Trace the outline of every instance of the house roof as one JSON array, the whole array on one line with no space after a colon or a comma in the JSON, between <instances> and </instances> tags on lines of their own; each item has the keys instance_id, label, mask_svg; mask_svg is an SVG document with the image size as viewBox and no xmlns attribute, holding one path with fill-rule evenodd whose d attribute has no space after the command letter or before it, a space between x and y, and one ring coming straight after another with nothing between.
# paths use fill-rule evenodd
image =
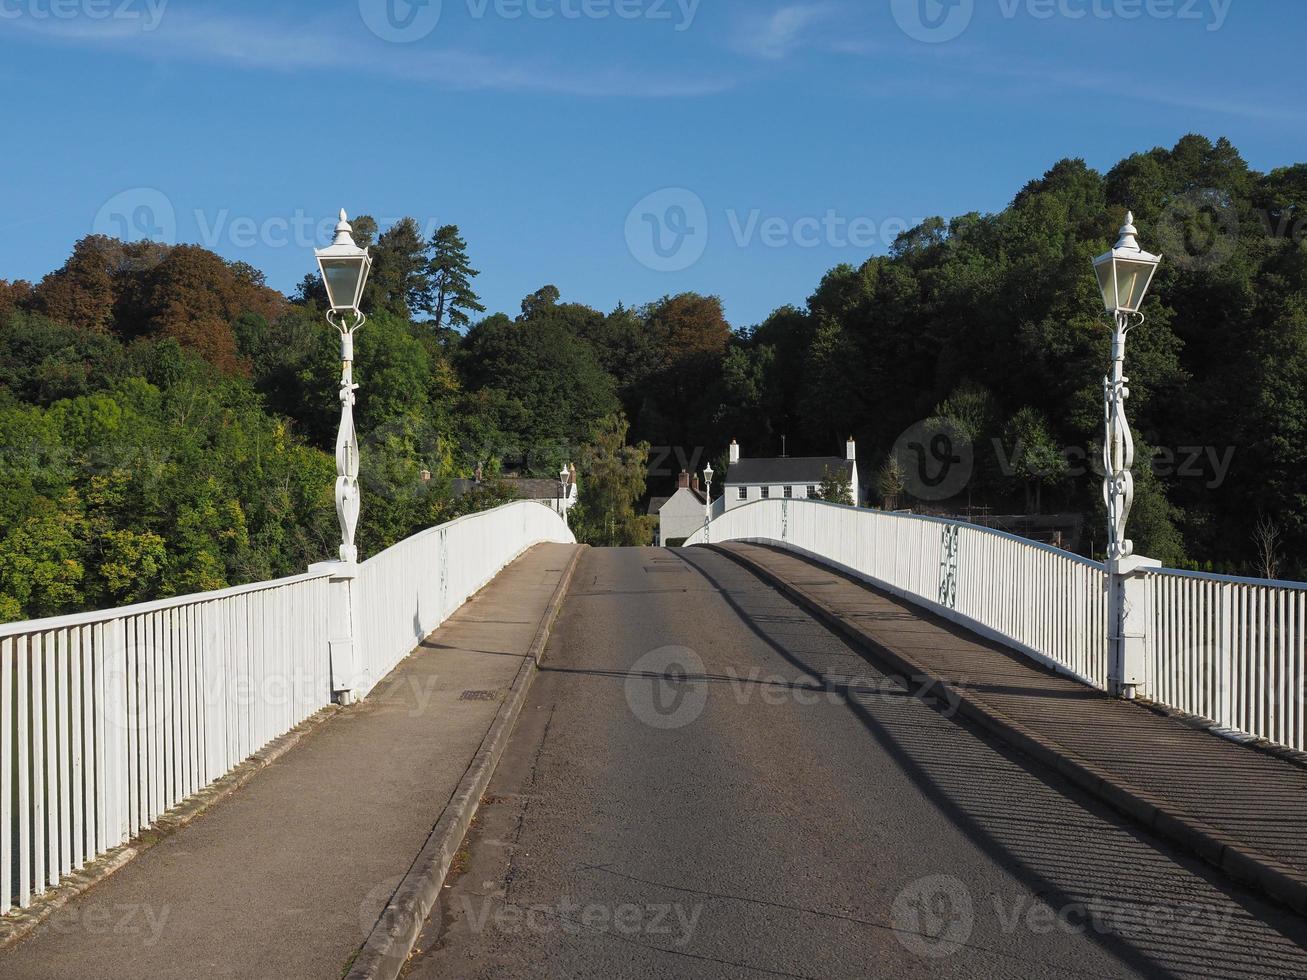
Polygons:
<instances>
[{"instance_id":1,"label":"house roof","mask_svg":"<svg viewBox=\"0 0 1307 980\"><path fill-rule=\"evenodd\" d=\"M774 458L742 459L730 465L725 480L726 485L759 484L819 484L825 477L828 470L852 480L854 461L836 457L787 457Z\"/></svg>"},{"instance_id":2,"label":"house roof","mask_svg":"<svg viewBox=\"0 0 1307 980\"><path fill-rule=\"evenodd\" d=\"M679 487L671 497L655 498L650 502L650 514L659 513L663 506L682 493L686 493L692 496L699 504L707 504L707 499L702 489Z\"/></svg>"},{"instance_id":3,"label":"house roof","mask_svg":"<svg viewBox=\"0 0 1307 980\"><path fill-rule=\"evenodd\" d=\"M503 478L498 481L515 492L521 499L538 500L557 500L560 495L560 480L545 478ZM471 479L455 479L452 483L452 494L457 497L469 492L479 486L478 481Z\"/></svg>"}]
</instances>

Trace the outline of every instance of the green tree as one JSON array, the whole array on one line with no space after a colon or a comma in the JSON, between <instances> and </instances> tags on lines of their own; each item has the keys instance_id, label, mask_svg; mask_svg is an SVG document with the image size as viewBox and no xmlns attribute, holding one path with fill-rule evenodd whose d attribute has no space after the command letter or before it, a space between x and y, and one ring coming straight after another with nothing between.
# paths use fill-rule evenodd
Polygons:
<instances>
[{"instance_id":1,"label":"green tree","mask_svg":"<svg viewBox=\"0 0 1307 980\"><path fill-rule=\"evenodd\" d=\"M578 465L579 500L572 517L573 528L579 540L595 545L610 546L646 546L652 541L656 519L639 514L636 506L645 493L645 475L648 463L649 444L627 445L628 422L619 415L610 415L595 425L588 443L582 448Z\"/></svg>"},{"instance_id":2,"label":"green tree","mask_svg":"<svg viewBox=\"0 0 1307 980\"><path fill-rule=\"evenodd\" d=\"M363 306L366 311L384 311L405 319L423 307L432 285L421 229L415 219L406 216L382 233L370 250L373 264L365 290Z\"/></svg>"},{"instance_id":3,"label":"green tree","mask_svg":"<svg viewBox=\"0 0 1307 980\"><path fill-rule=\"evenodd\" d=\"M846 475L838 470L827 466L824 472L817 494L819 499L833 503L852 506L854 502L850 485Z\"/></svg>"},{"instance_id":4,"label":"green tree","mask_svg":"<svg viewBox=\"0 0 1307 980\"><path fill-rule=\"evenodd\" d=\"M429 259L427 267L429 282L423 301L423 309L433 317L433 327L437 332L447 326L456 328L469 326L469 312L484 313L485 309L471 286L471 280L481 273L472 268L467 255L467 246L456 225L445 225L436 230L428 244Z\"/></svg>"},{"instance_id":5,"label":"green tree","mask_svg":"<svg viewBox=\"0 0 1307 980\"><path fill-rule=\"evenodd\" d=\"M1041 413L1029 406L1019 410L1009 421L1003 430L1007 453L1003 463L1006 477L1025 491L1025 513L1036 514L1041 513L1043 489L1055 486L1065 479L1069 466L1065 455L1050 433L1047 421Z\"/></svg>"}]
</instances>

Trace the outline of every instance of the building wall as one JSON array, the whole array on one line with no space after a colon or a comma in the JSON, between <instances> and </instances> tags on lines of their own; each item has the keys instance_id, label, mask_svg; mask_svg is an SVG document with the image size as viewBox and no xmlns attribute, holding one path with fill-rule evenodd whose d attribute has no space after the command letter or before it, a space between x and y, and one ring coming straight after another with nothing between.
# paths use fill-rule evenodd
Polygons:
<instances>
[{"instance_id":1,"label":"building wall","mask_svg":"<svg viewBox=\"0 0 1307 980\"><path fill-rule=\"evenodd\" d=\"M792 486L792 499L805 499L818 496L820 490L821 480L809 484L727 484L724 491L725 509L730 509L763 499L762 492L765 485L769 491L769 499L783 499L785 486ZM862 504L859 499L856 464L854 465L850 488L851 496L856 504ZM740 499L740 488L746 489L748 499Z\"/></svg>"},{"instance_id":2,"label":"building wall","mask_svg":"<svg viewBox=\"0 0 1307 980\"><path fill-rule=\"evenodd\" d=\"M686 538L703 527L705 520L705 506L689 489L681 488L663 505L659 512L659 544L672 540Z\"/></svg>"}]
</instances>

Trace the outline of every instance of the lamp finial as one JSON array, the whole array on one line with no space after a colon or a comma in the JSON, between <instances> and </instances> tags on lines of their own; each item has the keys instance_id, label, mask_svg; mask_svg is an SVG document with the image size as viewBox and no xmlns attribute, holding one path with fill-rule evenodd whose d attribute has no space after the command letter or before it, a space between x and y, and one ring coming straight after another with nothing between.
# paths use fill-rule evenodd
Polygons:
<instances>
[{"instance_id":1,"label":"lamp finial","mask_svg":"<svg viewBox=\"0 0 1307 980\"><path fill-rule=\"evenodd\" d=\"M342 244L352 246L356 245L353 238L352 231L352 227L347 218L346 210L343 208L340 210L339 221L335 228L335 236L333 244L338 245Z\"/></svg>"},{"instance_id":2,"label":"lamp finial","mask_svg":"<svg viewBox=\"0 0 1307 980\"><path fill-rule=\"evenodd\" d=\"M1137 240L1138 231L1135 225L1135 218L1132 210L1127 212L1125 223L1120 230L1120 237L1115 247L1119 249L1127 249L1135 251L1143 251Z\"/></svg>"}]
</instances>

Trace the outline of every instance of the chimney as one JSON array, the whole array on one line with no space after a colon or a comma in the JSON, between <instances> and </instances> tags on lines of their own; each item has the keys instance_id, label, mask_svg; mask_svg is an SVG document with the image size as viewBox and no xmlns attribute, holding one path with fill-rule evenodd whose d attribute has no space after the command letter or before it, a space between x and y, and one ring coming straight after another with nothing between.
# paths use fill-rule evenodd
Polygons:
<instances>
[{"instance_id":1,"label":"chimney","mask_svg":"<svg viewBox=\"0 0 1307 980\"><path fill-rule=\"evenodd\" d=\"M738 463L740 459L740 449L738 443L733 439L729 448L729 462L732 464Z\"/></svg>"},{"instance_id":2,"label":"chimney","mask_svg":"<svg viewBox=\"0 0 1307 980\"><path fill-rule=\"evenodd\" d=\"M691 489L697 492L700 490L699 478L696 473L691 479Z\"/></svg>"},{"instance_id":3,"label":"chimney","mask_svg":"<svg viewBox=\"0 0 1307 980\"><path fill-rule=\"evenodd\" d=\"M683 471L679 474L678 481L678 489L683 488L689 489L690 485L690 475L687 471Z\"/></svg>"},{"instance_id":4,"label":"chimney","mask_svg":"<svg viewBox=\"0 0 1307 980\"><path fill-rule=\"evenodd\" d=\"M856 461L856 445L852 435L850 436L846 444L846 459L850 461Z\"/></svg>"}]
</instances>

